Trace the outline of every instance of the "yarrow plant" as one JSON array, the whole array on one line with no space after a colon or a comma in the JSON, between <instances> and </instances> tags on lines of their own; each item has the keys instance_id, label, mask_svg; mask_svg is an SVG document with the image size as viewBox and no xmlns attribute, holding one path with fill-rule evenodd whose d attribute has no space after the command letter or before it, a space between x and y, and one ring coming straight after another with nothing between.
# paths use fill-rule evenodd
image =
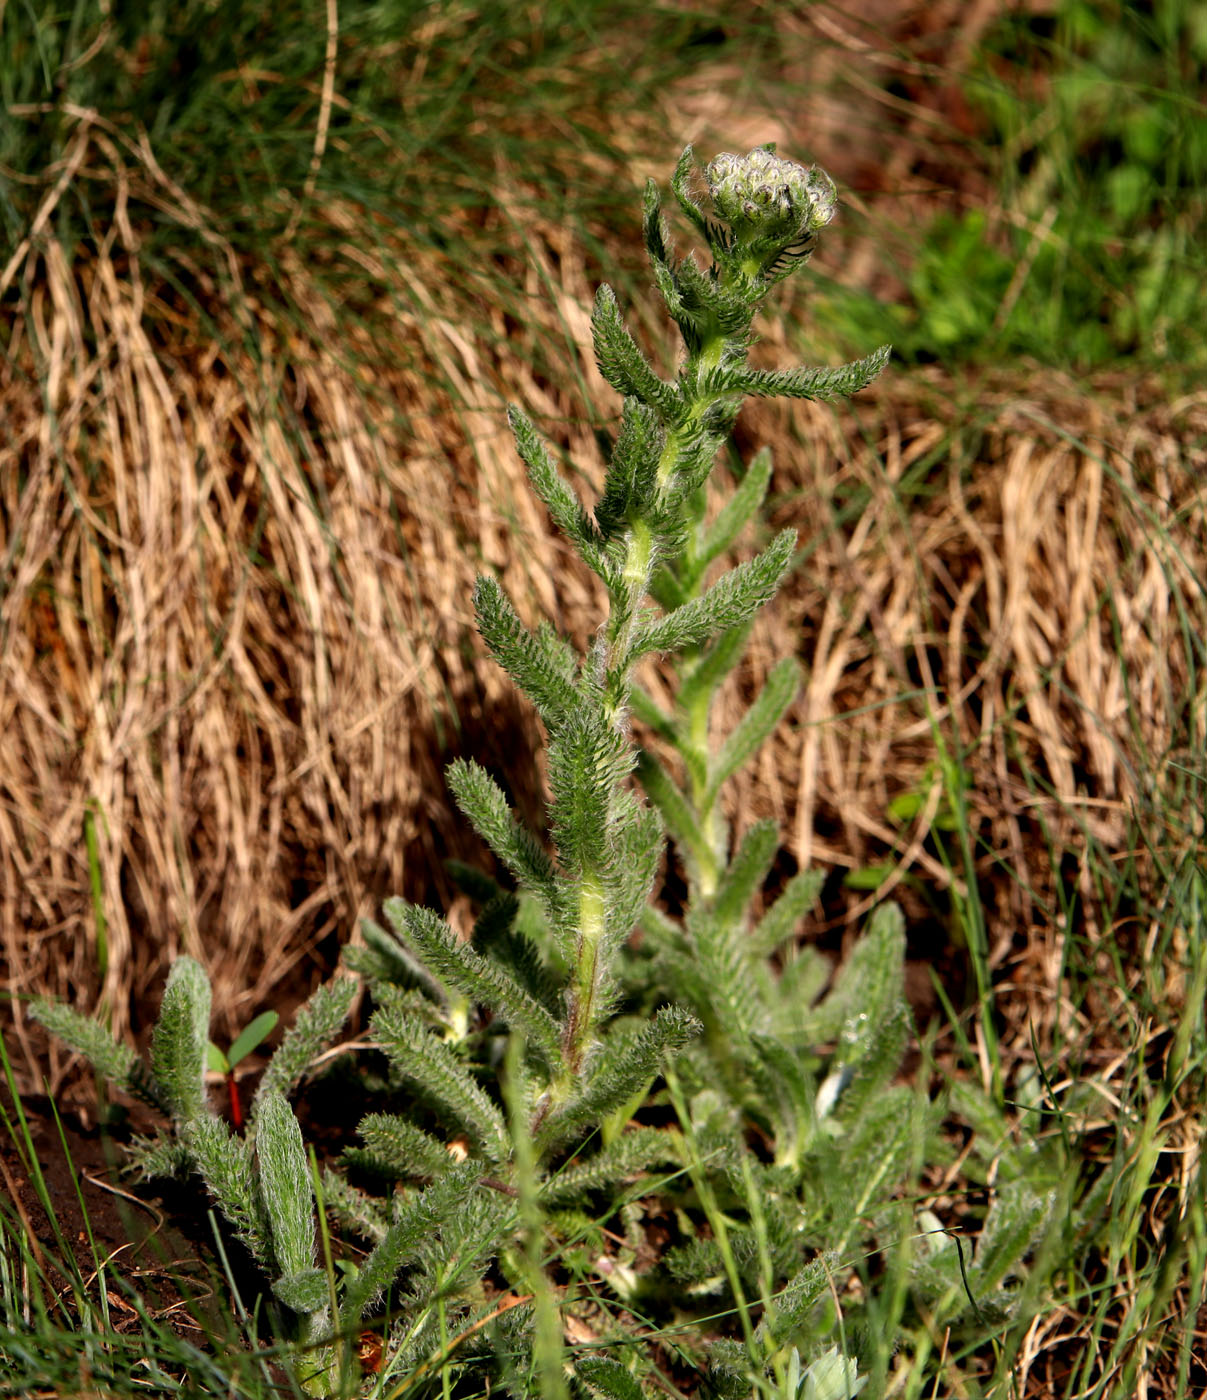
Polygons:
<instances>
[{"instance_id":1,"label":"yarrow plant","mask_svg":"<svg viewBox=\"0 0 1207 1400\"><path fill-rule=\"evenodd\" d=\"M379 1386L395 1379L415 1394L436 1369L483 1366L515 1395L567 1395L557 1297L544 1252L550 1238L569 1245L602 1192L626 1191L629 1235L642 1173L657 1165L679 1172L701 1201L731 1212L735 1193L764 1191L767 1209L726 1253L723 1218L713 1239L683 1246L662 1273L663 1292L683 1298L724 1279L739 1308L747 1285L783 1287L741 1352L717 1353L715 1390L748 1394L775 1371L792 1395L856 1394L856 1363L804 1330L865 1210L894 1184L865 1166L870 1147L892 1122L893 1168L898 1169L908 1091L885 1093L905 1039L900 915L886 909L847 974L819 1001L829 972L792 951L800 918L819 891L818 877L802 871L753 928L747 915L778 848L775 827L757 823L731 851L720 799L723 786L782 720L799 686L796 661L782 661L731 734L713 733L716 691L742 657L752 621L791 569L797 535L784 529L759 554L711 579L710 571L759 512L770 481L770 458L760 453L721 510L706 520L706 486L746 396L836 399L866 386L887 362L888 349L838 368L750 369L753 319L774 287L803 266L837 206L833 181L766 148L715 158L704 171L707 199L694 195L692 149L679 159L670 187L712 260L674 256L656 184L646 186L643 233L658 290L686 348L675 376L659 376L625 326L613 290L600 287L591 321L597 362L624 405L602 489L591 508L579 498L527 416L513 407L509 422L533 488L607 594L607 612L584 655L545 623L530 631L493 577L477 579L475 613L486 646L540 712L548 738L549 831L533 832L514 816L501 785L473 760L457 760L447 774L454 797L517 888L468 869L459 874L483 908L468 942L434 912L394 899L344 960L352 972L316 992L267 1064L242 1133L217 1116L205 1088L210 992L203 969L187 957L172 967L147 1066L74 1011L40 1002L34 1013L113 1081L152 1104L170 1123L159 1139L136 1144L135 1160L147 1174L196 1172L269 1280L305 1386L320 1395L358 1388L350 1345L367 1321L386 1318ZM314 1175L288 1096L340 1030L362 983L372 996L371 1037L381 1056L363 1077L382 1097L341 1159ZM855 1193L805 1230L787 1219L808 1172L846 1154ZM631 1369L612 1357L581 1356L574 1385L627 1400L642 1393ZM686 917L673 923L652 902L668 832L689 875ZM318 1259L316 1198L367 1247L358 1264ZM634 681L636 664L657 653L678 662L674 712L658 708ZM678 1129L633 1122L662 1072L680 1109ZM772 1136L774 1162L754 1163L742 1135L751 1118ZM666 760L638 750L630 730L635 715L665 744ZM840 1047L820 1085L806 1052L825 1040ZM630 1267L612 1269L615 1296L634 1296L641 1285ZM647 936L640 956L628 944L638 925Z\"/></svg>"}]
</instances>

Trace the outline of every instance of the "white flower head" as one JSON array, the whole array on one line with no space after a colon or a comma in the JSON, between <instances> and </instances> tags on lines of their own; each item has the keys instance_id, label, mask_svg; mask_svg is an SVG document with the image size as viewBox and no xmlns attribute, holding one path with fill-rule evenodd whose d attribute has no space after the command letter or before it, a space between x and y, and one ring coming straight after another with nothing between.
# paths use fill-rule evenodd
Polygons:
<instances>
[{"instance_id":1,"label":"white flower head","mask_svg":"<svg viewBox=\"0 0 1207 1400\"><path fill-rule=\"evenodd\" d=\"M837 191L829 176L818 167L804 167L760 146L744 157L726 153L717 156L707 167L705 174L715 207L739 239L756 237L776 239L786 248L806 240L834 219Z\"/></svg>"}]
</instances>

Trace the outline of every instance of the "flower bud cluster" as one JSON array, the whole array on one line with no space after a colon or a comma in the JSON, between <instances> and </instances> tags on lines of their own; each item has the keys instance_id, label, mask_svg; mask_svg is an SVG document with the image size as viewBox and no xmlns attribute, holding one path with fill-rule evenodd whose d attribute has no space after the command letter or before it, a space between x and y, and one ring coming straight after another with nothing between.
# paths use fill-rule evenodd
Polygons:
<instances>
[{"instance_id":1,"label":"flower bud cluster","mask_svg":"<svg viewBox=\"0 0 1207 1400\"><path fill-rule=\"evenodd\" d=\"M705 174L715 207L739 241L755 239L777 242L784 249L803 242L834 219L837 191L831 178L817 166L807 168L778 156L766 148L756 148L747 155L720 154L708 165Z\"/></svg>"}]
</instances>

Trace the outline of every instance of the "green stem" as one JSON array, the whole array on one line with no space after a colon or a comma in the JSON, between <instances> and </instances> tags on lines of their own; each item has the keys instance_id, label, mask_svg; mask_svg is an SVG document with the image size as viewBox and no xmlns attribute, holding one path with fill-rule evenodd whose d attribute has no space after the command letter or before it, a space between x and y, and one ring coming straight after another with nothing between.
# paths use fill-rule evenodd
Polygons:
<instances>
[{"instance_id":1,"label":"green stem","mask_svg":"<svg viewBox=\"0 0 1207 1400\"><path fill-rule=\"evenodd\" d=\"M573 1006L569 1022L565 1057L570 1075L577 1074L595 1028L599 973L599 949L606 927L607 905L605 885L596 871L583 873L579 890L579 935L577 948Z\"/></svg>"}]
</instances>

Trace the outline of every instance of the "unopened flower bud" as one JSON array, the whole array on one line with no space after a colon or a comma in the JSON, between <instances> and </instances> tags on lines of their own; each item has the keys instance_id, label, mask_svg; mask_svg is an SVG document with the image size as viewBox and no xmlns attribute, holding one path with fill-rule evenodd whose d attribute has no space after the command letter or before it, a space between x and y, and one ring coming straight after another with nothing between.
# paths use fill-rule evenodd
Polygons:
<instances>
[{"instance_id":1,"label":"unopened flower bud","mask_svg":"<svg viewBox=\"0 0 1207 1400\"><path fill-rule=\"evenodd\" d=\"M801 242L833 220L836 202L836 188L827 174L816 166L807 168L758 147L745 156L720 154L706 167L706 178L716 209L739 239L757 238L778 240L784 248Z\"/></svg>"}]
</instances>

